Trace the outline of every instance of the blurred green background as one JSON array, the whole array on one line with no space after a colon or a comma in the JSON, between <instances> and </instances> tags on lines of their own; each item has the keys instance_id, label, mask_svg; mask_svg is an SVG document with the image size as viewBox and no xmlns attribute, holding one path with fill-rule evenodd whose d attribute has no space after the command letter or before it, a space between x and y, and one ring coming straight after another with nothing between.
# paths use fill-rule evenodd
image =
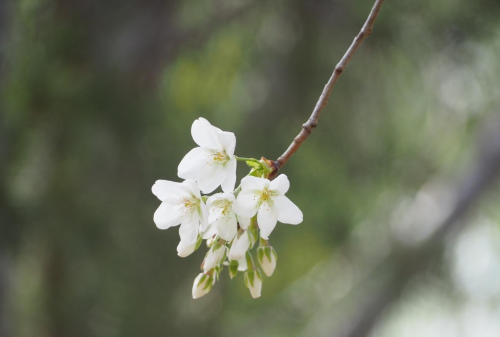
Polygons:
<instances>
[{"instance_id":1,"label":"blurred green background","mask_svg":"<svg viewBox=\"0 0 500 337\"><path fill-rule=\"evenodd\" d=\"M419 189L433 177L454 174L470 159L473 135L480 120L500 110L500 2L496 0L386 0L372 34L358 51L335 89L315 131L283 170L292 181L288 195L304 212L304 222L298 226L278 225L270 240L280 257L273 277L264 279L262 298L253 301L240 275L231 281L226 273L207 296L194 301L190 291L206 250L204 246L185 259L177 257L178 229L158 231L152 219L159 202L150 191L156 179L177 180L177 164L194 145L190 132L192 121L205 116L212 124L237 135L237 156L278 159L310 114L332 70L359 31L374 2L370 0L279 0L275 1L187 0L0 0L0 336L16 337L103 336L328 336L348 322L338 315L356 309L357 281L369 292L365 273L386 254L398 209L418 194ZM498 336L500 332L500 215L497 194L483 201L468 230L449 244L441 273L424 275L410 285L401 301L388 312L374 334L378 336ZM247 170L239 163L239 179Z\"/></svg>"}]
</instances>

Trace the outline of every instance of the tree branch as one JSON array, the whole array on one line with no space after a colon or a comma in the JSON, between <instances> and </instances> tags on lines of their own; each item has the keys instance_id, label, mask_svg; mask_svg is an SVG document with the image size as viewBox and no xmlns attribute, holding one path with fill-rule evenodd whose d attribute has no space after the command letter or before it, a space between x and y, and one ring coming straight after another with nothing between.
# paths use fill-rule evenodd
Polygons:
<instances>
[{"instance_id":1,"label":"tree branch","mask_svg":"<svg viewBox=\"0 0 500 337\"><path fill-rule=\"evenodd\" d=\"M327 104L332 90L354 54L362 43L371 33L376 19L378 15L384 0L376 0L374 5L366 21L358 35L355 38L349 48L335 68L333 73L325 87L309 119L302 125L302 129L299 134L295 137L292 143L284 153L274 163L273 173L271 174L271 178L276 176L277 172L286 164L291 157L299 148L304 141L308 138L312 131L317 125L320 116L322 111Z\"/></svg>"}]
</instances>

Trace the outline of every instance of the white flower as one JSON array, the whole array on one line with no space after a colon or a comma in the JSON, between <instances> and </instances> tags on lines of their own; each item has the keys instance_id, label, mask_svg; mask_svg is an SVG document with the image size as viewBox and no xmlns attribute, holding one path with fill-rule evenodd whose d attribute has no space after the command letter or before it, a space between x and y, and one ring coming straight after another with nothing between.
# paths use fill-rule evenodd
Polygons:
<instances>
[{"instance_id":1,"label":"white flower","mask_svg":"<svg viewBox=\"0 0 500 337\"><path fill-rule=\"evenodd\" d=\"M187 180L181 183L163 180L159 180L152 186L152 192L163 202L154 214L154 221L159 229L166 229L181 224L179 231L180 237L183 245L188 246L196 243L199 233L206 230L208 222L208 211L201 198L200 191L195 181L191 180Z\"/></svg>"},{"instance_id":2,"label":"white flower","mask_svg":"<svg viewBox=\"0 0 500 337\"><path fill-rule=\"evenodd\" d=\"M231 241L237 233L237 219L232 206L235 199L234 195L231 193L217 193L207 199L207 206L209 210L209 219L208 217L209 226L215 226L218 235L223 239L227 241Z\"/></svg>"},{"instance_id":3,"label":"white flower","mask_svg":"<svg viewBox=\"0 0 500 337\"><path fill-rule=\"evenodd\" d=\"M190 255L196 250L196 246L198 245L198 242L196 242L192 244L187 244L181 240L178 245L177 248L178 256L182 257L186 257Z\"/></svg>"},{"instance_id":4,"label":"white flower","mask_svg":"<svg viewBox=\"0 0 500 337\"><path fill-rule=\"evenodd\" d=\"M303 219L303 215L299 208L284 195L288 191L290 184L286 175L281 174L275 180L271 181L267 179L248 176L242 179L241 184L241 190L233 206L234 211L240 216L247 218L251 218L257 214L257 222L259 226L261 238L267 240L269 236L275 227L278 221L283 223L295 225L301 223Z\"/></svg>"},{"instance_id":5,"label":"white flower","mask_svg":"<svg viewBox=\"0 0 500 337\"><path fill-rule=\"evenodd\" d=\"M217 242L213 244L211 248L207 254L205 259L203 265L204 272L208 272L210 270L214 268L223 262L226 256L227 250L227 246L223 245L218 242Z\"/></svg>"},{"instance_id":6,"label":"white flower","mask_svg":"<svg viewBox=\"0 0 500 337\"><path fill-rule=\"evenodd\" d=\"M258 248L257 253L258 260L266 276L270 277L273 273L276 267L277 260L277 256L276 252L273 247L269 246L262 246Z\"/></svg>"},{"instance_id":7,"label":"white flower","mask_svg":"<svg viewBox=\"0 0 500 337\"><path fill-rule=\"evenodd\" d=\"M196 299L201 297L208 293L211 289L215 282L215 278L211 275L204 273L200 273L196 278L193 285L192 292L193 299Z\"/></svg>"},{"instance_id":8,"label":"white flower","mask_svg":"<svg viewBox=\"0 0 500 337\"><path fill-rule=\"evenodd\" d=\"M246 272L244 276L245 284L249 289L253 298L257 298L261 296L262 282L262 277L259 270L255 269L256 270L250 270Z\"/></svg>"},{"instance_id":9,"label":"white flower","mask_svg":"<svg viewBox=\"0 0 500 337\"><path fill-rule=\"evenodd\" d=\"M235 237L233 241L229 252L229 256L230 260L239 260L245 257L246 252L250 247L250 245L251 241L249 236L252 234L249 231L245 230L240 230L240 231Z\"/></svg>"},{"instance_id":10,"label":"white flower","mask_svg":"<svg viewBox=\"0 0 500 337\"><path fill-rule=\"evenodd\" d=\"M220 184L224 193L233 191L236 180L236 159L234 156L234 152L236 144L236 139L234 134L230 132L225 132L213 126L205 118L200 118L192 123L191 131L194 141L200 146L191 150L182 160L178 167L178 176L185 179L192 179L197 181L202 192L206 194L213 192Z\"/></svg>"},{"instance_id":11,"label":"white flower","mask_svg":"<svg viewBox=\"0 0 500 337\"><path fill-rule=\"evenodd\" d=\"M242 229L247 229L251 223L251 219L246 218L236 215L232 209L232 205L235 201L233 196L233 202L229 202L230 205L224 205L224 199L220 203L214 204L215 203L209 204L214 200L209 200L216 195L214 195L207 200L207 206L211 208L209 211L209 224L206 230L202 235L203 239L207 240L207 246L210 247L212 242L217 234L227 241L231 241L234 237L237 231L237 224L239 224ZM232 222L232 214L238 219L236 224ZM222 213L227 206L229 213L225 215ZM219 225L221 229L219 233Z\"/></svg>"}]
</instances>

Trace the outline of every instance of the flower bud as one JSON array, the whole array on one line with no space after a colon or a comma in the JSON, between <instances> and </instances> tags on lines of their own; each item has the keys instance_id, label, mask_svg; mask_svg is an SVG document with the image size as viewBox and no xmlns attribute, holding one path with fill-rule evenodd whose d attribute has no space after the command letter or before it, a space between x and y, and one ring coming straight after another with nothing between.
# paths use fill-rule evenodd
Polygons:
<instances>
[{"instance_id":1,"label":"flower bud","mask_svg":"<svg viewBox=\"0 0 500 337\"><path fill-rule=\"evenodd\" d=\"M203 266L204 273L205 272L207 272L212 269L221 264L224 260L226 256L227 250L226 246L218 242L217 242L212 245L206 256Z\"/></svg>"},{"instance_id":2,"label":"flower bud","mask_svg":"<svg viewBox=\"0 0 500 337\"><path fill-rule=\"evenodd\" d=\"M211 289L215 282L215 278L213 276L206 273L200 273L196 278L193 285L192 293L193 299L196 299L201 297L208 293Z\"/></svg>"},{"instance_id":3,"label":"flower bud","mask_svg":"<svg viewBox=\"0 0 500 337\"><path fill-rule=\"evenodd\" d=\"M249 231L241 230L240 230L236 236L233 241L229 252L229 256L230 260L240 260L240 259L245 257L245 252L249 249L251 240L249 235L251 235Z\"/></svg>"},{"instance_id":4,"label":"flower bud","mask_svg":"<svg viewBox=\"0 0 500 337\"><path fill-rule=\"evenodd\" d=\"M202 241L202 240L201 236L198 236L198 241L193 244L187 245L181 241L179 243L177 247L178 256L183 257L183 258L188 256L192 254L196 249L198 249Z\"/></svg>"},{"instance_id":5,"label":"flower bud","mask_svg":"<svg viewBox=\"0 0 500 337\"><path fill-rule=\"evenodd\" d=\"M251 295L253 298L257 298L261 296L262 282L262 277L260 271L257 269L253 270L246 271L244 277L245 281L245 285L249 288Z\"/></svg>"},{"instance_id":6,"label":"flower bud","mask_svg":"<svg viewBox=\"0 0 500 337\"><path fill-rule=\"evenodd\" d=\"M271 246L262 246L258 248L257 253L257 257L260 264L266 276L270 277L273 273L276 267L277 259L277 254L273 247Z\"/></svg>"}]
</instances>

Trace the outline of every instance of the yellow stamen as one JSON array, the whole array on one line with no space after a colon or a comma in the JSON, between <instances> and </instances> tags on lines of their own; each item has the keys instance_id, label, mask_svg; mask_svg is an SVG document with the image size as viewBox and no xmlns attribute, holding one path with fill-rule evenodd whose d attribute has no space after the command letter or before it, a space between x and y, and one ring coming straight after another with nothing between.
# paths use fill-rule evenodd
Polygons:
<instances>
[{"instance_id":1,"label":"yellow stamen","mask_svg":"<svg viewBox=\"0 0 500 337\"><path fill-rule=\"evenodd\" d=\"M222 216L226 216L231 213L232 207L232 202L231 202L227 200L218 200L214 202L213 206L214 208L218 208ZM231 218L227 219L225 220L227 221L231 219Z\"/></svg>"},{"instance_id":2,"label":"yellow stamen","mask_svg":"<svg viewBox=\"0 0 500 337\"><path fill-rule=\"evenodd\" d=\"M213 151L207 156L209 157L207 163L208 165L215 164L219 164L223 165L227 163L228 162L230 158L226 153L225 151L220 152L218 151Z\"/></svg>"},{"instance_id":3,"label":"yellow stamen","mask_svg":"<svg viewBox=\"0 0 500 337\"><path fill-rule=\"evenodd\" d=\"M183 197L185 198L181 198L181 203L185 204L184 205L184 208L182 212L184 216L185 215L188 215L192 213L197 209L198 209L200 201L199 199L193 197L189 198L190 197Z\"/></svg>"},{"instance_id":4,"label":"yellow stamen","mask_svg":"<svg viewBox=\"0 0 500 337\"><path fill-rule=\"evenodd\" d=\"M272 197L275 196L276 193L265 188L260 194L258 205L259 206L264 203L267 203L268 205L272 205L273 203Z\"/></svg>"}]
</instances>

